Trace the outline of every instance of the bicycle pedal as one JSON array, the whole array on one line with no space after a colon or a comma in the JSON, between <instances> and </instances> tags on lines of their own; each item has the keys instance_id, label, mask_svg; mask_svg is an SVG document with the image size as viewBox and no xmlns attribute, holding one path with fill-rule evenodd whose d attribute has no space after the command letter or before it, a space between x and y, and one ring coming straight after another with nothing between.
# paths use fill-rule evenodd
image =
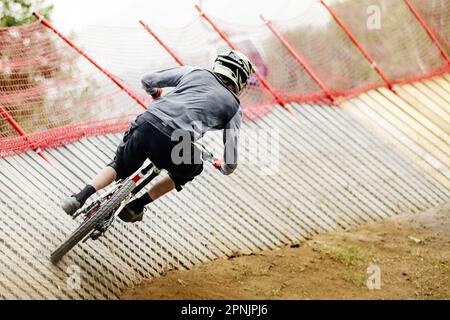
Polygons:
<instances>
[{"instance_id":1,"label":"bicycle pedal","mask_svg":"<svg viewBox=\"0 0 450 320\"><path fill-rule=\"evenodd\" d=\"M90 235L90 237L92 240L96 240L104 233L98 230L94 230Z\"/></svg>"}]
</instances>

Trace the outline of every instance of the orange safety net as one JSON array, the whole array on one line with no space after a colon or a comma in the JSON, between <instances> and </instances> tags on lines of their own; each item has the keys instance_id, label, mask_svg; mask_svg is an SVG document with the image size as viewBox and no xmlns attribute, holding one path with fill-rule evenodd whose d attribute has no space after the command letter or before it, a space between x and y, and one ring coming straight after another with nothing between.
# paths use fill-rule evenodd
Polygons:
<instances>
[{"instance_id":1,"label":"orange safety net","mask_svg":"<svg viewBox=\"0 0 450 320\"><path fill-rule=\"evenodd\" d=\"M100 71L44 25L37 22L29 25L0 29L0 107L23 129L29 139L22 138L4 114L0 114L0 158L28 150L33 147L48 148L71 142L85 136L119 132L125 130L131 120L144 109ZM301 102L319 104L330 104L324 88L334 97L348 98L367 90L387 85L322 4L315 2L296 19L285 21L273 20L273 25L303 59L304 65L300 65L292 54L263 22L256 26L230 24L216 17L210 17L235 45L251 58L260 72L284 102ZM402 0L356 0L336 3L331 8L392 83L401 83L449 72L449 66L421 25ZM147 72L178 66L176 62L137 21L135 28L96 26L69 26L63 23L54 23L58 30L70 31L70 39L129 89L150 102L140 87L140 78ZM228 49L227 45L206 21L200 16L181 28L150 27L184 64L210 68L217 53ZM247 89L241 98L246 121L256 121L275 108L276 98L253 76ZM416 6L443 43L448 39L449 2L435 0L432 7ZM368 29L368 6L376 6L380 9L381 29ZM311 72L320 80L322 87L311 76ZM413 0L414 5L421 2Z\"/></svg>"},{"instance_id":2,"label":"orange safety net","mask_svg":"<svg viewBox=\"0 0 450 320\"><path fill-rule=\"evenodd\" d=\"M46 148L67 143L98 131L100 133L111 130L105 127L121 128L131 119L133 113L137 113L141 108L108 79L40 23L35 23L18 27L0 29L0 107L18 124L34 143L35 147ZM31 147L30 139L26 140L21 137L5 116L0 116L0 156L5 156L29 149Z\"/></svg>"},{"instance_id":3,"label":"orange safety net","mask_svg":"<svg viewBox=\"0 0 450 320\"><path fill-rule=\"evenodd\" d=\"M403 83L429 76L440 74L449 70L448 65L426 31L402 0L356 0L348 2L338 3L332 6L333 10L351 32L374 59L387 78L394 83ZM378 25L367 20L368 14L379 15L380 21ZM367 8L373 8L372 12Z\"/></svg>"},{"instance_id":4,"label":"orange safety net","mask_svg":"<svg viewBox=\"0 0 450 320\"><path fill-rule=\"evenodd\" d=\"M432 30L434 34L447 51L448 54L450 54L450 1L446 0L430 0L426 1L420 0L409 0L412 4L425 19Z\"/></svg>"}]
</instances>

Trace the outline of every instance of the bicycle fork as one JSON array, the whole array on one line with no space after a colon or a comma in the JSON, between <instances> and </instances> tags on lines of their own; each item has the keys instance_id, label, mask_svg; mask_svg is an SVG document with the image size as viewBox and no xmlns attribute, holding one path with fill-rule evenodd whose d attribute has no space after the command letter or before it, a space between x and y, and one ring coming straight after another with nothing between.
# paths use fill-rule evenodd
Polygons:
<instances>
[{"instance_id":1,"label":"bicycle fork","mask_svg":"<svg viewBox=\"0 0 450 320\"><path fill-rule=\"evenodd\" d=\"M85 237L82 242L86 242L89 237L93 240L96 240L108 230L115 221L117 217L127 204L135 198L136 194L140 191L146 186L161 173L161 170L151 163L137 174L133 175L131 179L136 183L142 179L151 169L153 169L150 175L140 182L130 193L127 198L123 200L121 204L118 208L114 210L113 214L110 215L110 217L98 225L89 235ZM114 188L115 192L118 188Z\"/></svg>"}]
</instances>

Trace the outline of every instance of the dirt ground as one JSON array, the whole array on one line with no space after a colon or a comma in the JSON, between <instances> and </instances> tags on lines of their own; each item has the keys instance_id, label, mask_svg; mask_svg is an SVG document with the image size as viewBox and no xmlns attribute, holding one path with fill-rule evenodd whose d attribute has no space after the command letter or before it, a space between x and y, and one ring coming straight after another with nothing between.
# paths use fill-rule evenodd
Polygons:
<instances>
[{"instance_id":1,"label":"dirt ground","mask_svg":"<svg viewBox=\"0 0 450 320\"><path fill-rule=\"evenodd\" d=\"M400 216L391 219L360 227L352 231L320 235L295 247L287 247L248 256L241 256L225 260L222 259L199 265L188 271L170 271L164 276L156 278L124 293L122 299L368 299L450 299L450 203L419 214ZM380 289L369 290L367 286L368 268L373 264L379 268Z\"/></svg>"}]
</instances>

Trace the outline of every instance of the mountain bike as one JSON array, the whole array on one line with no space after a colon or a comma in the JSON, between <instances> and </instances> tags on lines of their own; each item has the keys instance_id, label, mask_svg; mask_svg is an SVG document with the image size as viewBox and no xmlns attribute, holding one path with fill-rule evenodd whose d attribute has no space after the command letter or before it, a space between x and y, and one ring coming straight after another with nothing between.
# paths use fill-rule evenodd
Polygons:
<instances>
[{"instance_id":1,"label":"mountain bike","mask_svg":"<svg viewBox=\"0 0 450 320\"><path fill-rule=\"evenodd\" d=\"M161 173L161 170L148 160L133 174L127 178L116 181L111 189L98 197L97 199L79 210L72 215L73 220L82 215L83 220L77 229L51 253L50 259L53 264L57 264L62 258L67 253L76 245L80 242L85 243L88 239L97 240L113 225L122 209L135 198L138 193ZM213 164L215 168L220 168L221 161L215 158L214 155L201 144L202 160Z\"/></svg>"}]
</instances>

